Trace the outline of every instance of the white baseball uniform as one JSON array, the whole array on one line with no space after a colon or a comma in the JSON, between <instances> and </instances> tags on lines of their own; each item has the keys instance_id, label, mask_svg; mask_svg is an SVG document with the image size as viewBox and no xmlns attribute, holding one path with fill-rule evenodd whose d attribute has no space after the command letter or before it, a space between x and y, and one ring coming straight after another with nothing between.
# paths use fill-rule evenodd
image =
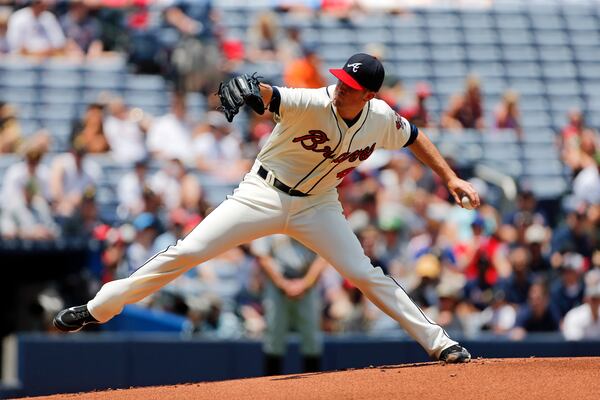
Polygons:
<instances>
[{"instance_id":1,"label":"white baseball uniform","mask_svg":"<svg viewBox=\"0 0 600 400\"><path fill-rule=\"evenodd\" d=\"M432 356L438 357L443 349L456 344L441 327L431 322L392 277L384 275L380 267L373 267L343 215L336 188L346 174L367 158L378 148L399 149L415 138L417 131L408 121L397 114L383 101L374 98L366 103L357 121L349 129L346 123L337 113L332 101L335 85L319 89L298 89L278 88L280 99L277 124L251 170L233 193L198 225L187 237L154 256L128 278L107 283L88 304L89 311L99 322L104 322L121 312L124 305L137 302L191 268L233 247L266 235L279 233L289 235L319 254L355 285L376 305L393 318ZM292 196L274 187L274 183L282 183L309 196ZM268 171L264 179L258 175L259 170Z\"/></svg>"}]
</instances>

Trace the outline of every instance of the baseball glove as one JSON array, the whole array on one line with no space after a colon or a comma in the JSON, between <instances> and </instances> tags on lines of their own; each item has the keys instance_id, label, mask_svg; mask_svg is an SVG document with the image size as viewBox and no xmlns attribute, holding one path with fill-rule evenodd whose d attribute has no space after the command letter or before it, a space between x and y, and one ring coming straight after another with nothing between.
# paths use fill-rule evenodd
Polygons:
<instances>
[{"instance_id":1,"label":"baseball glove","mask_svg":"<svg viewBox=\"0 0 600 400\"><path fill-rule=\"evenodd\" d=\"M259 86L260 82L255 73L251 76L247 74L235 77L226 82L221 82L219 88L218 93L221 104L220 108L224 113L230 123L241 107L244 103L251 107L257 113L261 115L264 114L265 108L263 100L261 95Z\"/></svg>"}]
</instances>

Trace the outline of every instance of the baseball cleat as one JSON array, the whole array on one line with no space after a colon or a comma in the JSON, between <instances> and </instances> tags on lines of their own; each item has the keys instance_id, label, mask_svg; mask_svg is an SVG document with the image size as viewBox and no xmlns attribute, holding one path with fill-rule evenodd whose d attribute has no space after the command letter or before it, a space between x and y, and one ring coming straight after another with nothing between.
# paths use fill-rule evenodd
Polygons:
<instances>
[{"instance_id":1,"label":"baseball cleat","mask_svg":"<svg viewBox=\"0 0 600 400\"><path fill-rule=\"evenodd\" d=\"M465 363L471 361L471 356L469 352L463 347L459 345L453 345L443 350L438 360L447 363Z\"/></svg>"},{"instance_id":2,"label":"baseball cleat","mask_svg":"<svg viewBox=\"0 0 600 400\"><path fill-rule=\"evenodd\" d=\"M90 324L99 323L89 312L86 305L67 308L61 311L57 314L53 321L53 325L59 330L65 332L76 332L83 328L84 325Z\"/></svg>"}]
</instances>

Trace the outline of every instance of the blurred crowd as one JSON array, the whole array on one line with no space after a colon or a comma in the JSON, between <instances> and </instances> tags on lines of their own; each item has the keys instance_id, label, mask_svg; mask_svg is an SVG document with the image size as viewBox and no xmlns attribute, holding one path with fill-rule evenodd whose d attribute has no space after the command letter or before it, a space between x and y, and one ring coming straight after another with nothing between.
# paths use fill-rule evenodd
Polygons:
<instances>
[{"instance_id":1,"label":"blurred crowd","mask_svg":"<svg viewBox=\"0 0 600 400\"><path fill-rule=\"evenodd\" d=\"M52 133L44 130L23 136L15 106L0 101L0 153L17 153L20 159L5 170L0 191L0 242L80 240L99 242L101 251L92 253L87 278L91 295L105 282L127 276L152 256L184 236L217 206L207 200L206 180L232 185L242 179L274 125L272 114L242 116L243 125L229 124L218 110L217 96L206 96L207 107L200 120L188 115L187 92L214 93L215 84L245 62L276 61L282 65L283 84L293 87L320 87L331 82L319 57L317 45L303 41L301 27L278 28L274 14L266 12L250 27L248 47L222 29L209 1L187 2L157 2L108 0L60 2L33 0L20 9L0 8L0 53L7 57L68 57L82 61L125 54L137 72L162 74L172 80L171 109L166 115L153 116L128 106L120 96L107 95L90 104L73 126L68 153L51 153ZM475 337L482 334L499 335L518 340L533 332L562 334L572 340L600 337L600 160L598 132L587 125L580 110L570 110L566 127L556 133L556 144L571 175L572 187L557 211L541 204L527 185L519 188L516 201L509 206L499 203L492 184L467 175L480 194L482 205L478 211L467 211L454 204L440 179L406 152L377 152L343 180L338 192L348 220L370 259L401 284L430 319L443 326L452 335ZM267 279L250 243L233 249L188 272L142 302L145 306L186 316L188 333L223 337L260 336L266 331L262 295ZM442 115L432 115L426 104L434 88L422 81L408 94L400 78L389 75L379 96L420 128L460 133L464 129L477 129L484 135L495 129L511 129L521 139L525 133L520 121L518 94L508 90L488 120L478 77L466 76L464 92L451 96ZM321 328L330 333L400 334L400 328L331 267L326 267L317 282L299 282L307 286L315 285L322 301ZM111 219L101 213L98 194L105 179L106 158L119 170ZM339 13L338 2L323 2L323 12Z\"/></svg>"}]
</instances>

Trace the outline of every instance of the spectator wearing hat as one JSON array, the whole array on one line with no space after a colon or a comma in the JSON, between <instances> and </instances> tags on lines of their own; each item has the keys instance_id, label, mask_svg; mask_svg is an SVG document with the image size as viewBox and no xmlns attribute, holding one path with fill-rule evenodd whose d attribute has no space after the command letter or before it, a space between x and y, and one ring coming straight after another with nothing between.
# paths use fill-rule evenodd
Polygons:
<instances>
[{"instance_id":1,"label":"spectator wearing hat","mask_svg":"<svg viewBox=\"0 0 600 400\"><path fill-rule=\"evenodd\" d=\"M538 223L529 226L525 232L525 242L530 254L530 270L536 274L550 274L552 267L547 256L548 241L550 237L550 230Z\"/></svg>"},{"instance_id":2,"label":"spectator wearing hat","mask_svg":"<svg viewBox=\"0 0 600 400\"><path fill-rule=\"evenodd\" d=\"M410 296L416 303L425 308L427 308L438 304L437 286L442 272L440 261L434 254L424 254L416 260L415 273L420 279L416 287L410 292Z\"/></svg>"},{"instance_id":3,"label":"spectator wearing hat","mask_svg":"<svg viewBox=\"0 0 600 400\"><path fill-rule=\"evenodd\" d=\"M581 305L572 309L565 315L562 331L566 340L582 340L589 339L594 340L600 337L600 270L594 270L587 273L585 280L586 284L585 295L585 302Z\"/></svg>"},{"instance_id":4,"label":"spectator wearing hat","mask_svg":"<svg viewBox=\"0 0 600 400\"><path fill-rule=\"evenodd\" d=\"M30 179L24 184L23 191L22 200L16 201L2 211L0 222L0 230L2 238L7 239L18 239L38 241L44 241L56 239L60 232L59 228L53 219L50 206L44 197L39 194L39 188L35 179Z\"/></svg>"},{"instance_id":5,"label":"spectator wearing hat","mask_svg":"<svg viewBox=\"0 0 600 400\"><path fill-rule=\"evenodd\" d=\"M9 19L8 23L7 38L8 43L12 52L16 54L45 58L62 54L65 48L66 40L63 32L58 21L52 12L48 10L54 0L30 0L29 6L14 12Z\"/></svg>"},{"instance_id":6,"label":"spectator wearing hat","mask_svg":"<svg viewBox=\"0 0 600 400\"><path fill-rule=\"evenodd\" d=\"M409 120L415 125L420 128L429 128L434 125L426 105L426 101L431 95L431 89L428 83L424 82L418 82L415 87L415 102L412 106L404 107L400 110L400 114Z\"/></svg>"},{"instance_id":7,"label":"spectator wearing hat","mask_svg":"<svg viewBox=\"0 0 600 400\"><path fill-rule=\"evenodd\" d=\"M537 281L531 285L528 296L528 300L527 304L521 307L518 312L515 327L510 333L511 338L515 340L522 340L528 333L547 332L558 332L561 318L558 310L551 304L546 283L542 281Z\"/></svg>"},{"instance_id":8,"label":"spectator wearing hat","mask_svg":"<svg viewBox=\"0 0 600 400\"><path fill-rule=\"evenodd\" d=\"M477 212L475 219L471 223L471 227L473 235L472 239L457 245L455 249L457 255L459 268L464 271L465 275L468 280L479 279L483 279L486 285L490 287L496 284L499 277L504 278L508 277L511 271L509 262L506 256L506 250L504 244L494 235L488 236L485 231L485 219Z\"/></svg>"},{"instance_id":9,"label":"spectator wearing hat","mask_svg":"<svg viewBox=\"0 0 600 400\"><path fill-rule=\"evenodd\" d=\"M193 150L197 168L201 171L207 173L224 182L231 182L236 181L242 177L250 168L249 161L242 158L241 141L237 133L232 129L232 125L228 123L224 115L217 111L211 111L206 114L206 125L199 126L194 135L193 144Z\"/></svg>"},{"instance_id":10,"label":"spectator wearing hat","mask_svg":"<svg viewBox=\"0 0 600 400\"><path fill-rule=\"evenodd\" d=\"M155 254L153 244L160 231L160 223L154 214L148 213L142 213L133 220L132 224L136 232L134 240L126 251L125 262L117 272L117 278L124 277L131 275L140 265L142 265Z\"/></svg>"},{"instance_id":11,"label":"spectator wearing hat","mask_svg":"<svg viewBox=\"0 0 600 400\"><path fill-rule=\"evenodd\" d=\"M95 188L89 187L83 193L81 202L73 214L62 222L62 233L63 237L69 240L83 241L84 242L92 238L92 236L95 230L101 223L99 218L98 209L96 201L96 193Z\"/></svg>"},{"instance_id":12,"label":"spectator wearing hat","mask_svg":"<svg viewBox=\"0 0 600 400\"><path fill-rule=\"evenodd\" d=\"M303 49L303 57L291 62L285 67L283 79L286 86L296 88L321 88L327 85L327 82L321 72L321 66L322 62L317 52L316 46L312 45L306 45Z\"/></svg>"},{"instance_id":13,"label":"spectator wearing hat","mask_svg":"<svg viewBox=\"0 0 600 400\"><path fill-rule=\"evenodd\" d=\"M567 253L561 256L562 260L560 268L560 280L553 282L550 290L552 303L558 308L562 318L571 309L582 304L584 293L584 286L582 278L585 266L585 260L580 254L574 253Z\"/></svg>"},{"instance_id":14,"label":"spectator wearing hat","mask_svg":"<svg viewBox=\"0 0 600 400\"><path fill-rule=\"evenodd\" d=\"M80 205L86 190L96 187L98 182L102 175L102 171L99 165L90 159L85 158L87 153L82 140L75 140L69 152L58 155L52 161L50 177L50 191L52 198L52 203L56 214L61 217L70 217Z\"/></svg>"}]
</instances>

